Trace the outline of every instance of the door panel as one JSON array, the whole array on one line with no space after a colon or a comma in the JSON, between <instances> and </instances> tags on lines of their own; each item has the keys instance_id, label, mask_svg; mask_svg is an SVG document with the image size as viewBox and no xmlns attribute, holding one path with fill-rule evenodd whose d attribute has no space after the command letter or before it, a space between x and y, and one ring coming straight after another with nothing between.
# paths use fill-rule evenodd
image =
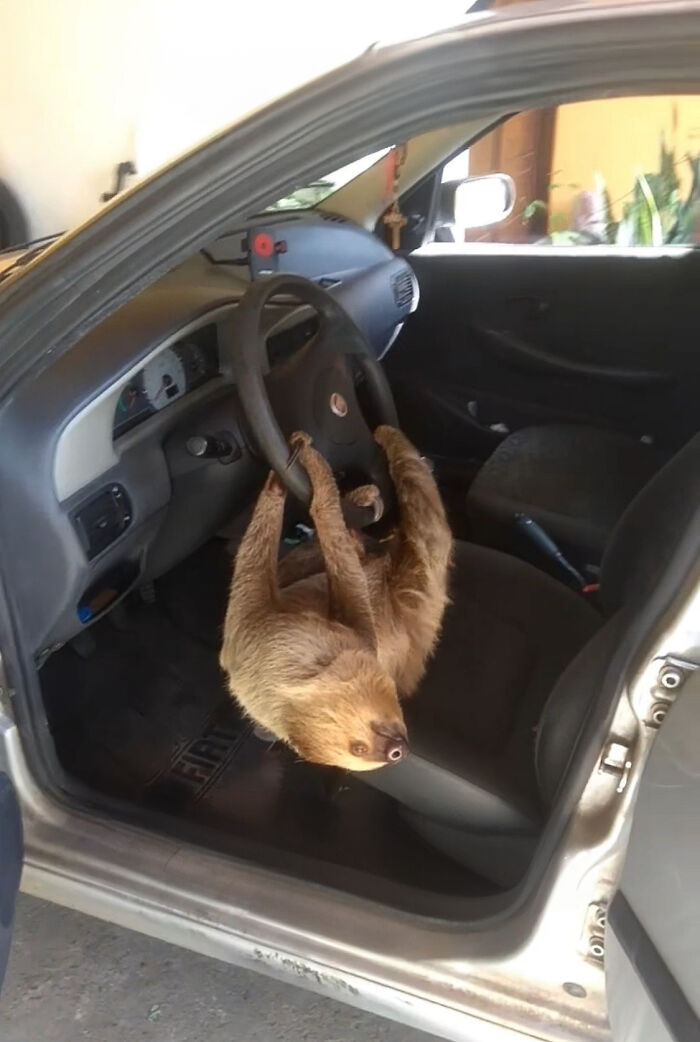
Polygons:
<instances>
[{"instance_id":1,"label":"door panel","mask_svg":"<svg viewBox=\"0 0 700 1042\"><path fill-rule=\"evenodd\" d=\"M19 886L23 852L22 832L20 810L12 783L5 773L0 771L0 986L4 977L9 951L16 896Z\"/></svg>"},{"instance_id":2,"label":"door panel","mask_svg":"<svg viewBox=\"0 0 700 1042\"><path fill-rule=\"evenodd\" d=\"M606 974L610 1016L615 1042L658 1042L668 1036L676 1042L700 1038L700 741L700 671L694 671L685 682L681 695L669 712L654 743L640 785L620 888L610 907L606 953ZM658 1032L658 1020L663 1021L665 1034Z\"/></svg>"},{"instance_id":3,"label":"door panel","mask_svg":"<svg viewBox=\"0 0 700 1042\"><path fill-rule=\"evenodd\" d=\"M648 435L669 452L679 447L697 430L697 402L700 389L700 254L681 250L662 255L621 253L608 247L555 250L551 247L446 247L429 246L410 257L422 291L419 305L387 358L387 371L395 391L401 422L422 448L439 455L484 458L502 436L490 429L496 423L511 429L538 423L575 422L609 426L639 437Z\"/></svg>"},{"instance_id":4,"label":"door panel","mask_svg":"<svg viewBox=\"0 0 700 1042\"><path fill-rule=\"evenodd\" d=\"M645 989L633 963L627 957L612 930L606 943L606 957L610 967L607 972L608 988L614 1008L614 1016L618 1018L616 994L620 996L619 1001L623 1004L622 1015L625 1019L624 1024L618 1022L616 1033L614 1037L615 1042L677 1042Z\"/></svg>"}]
</instances>

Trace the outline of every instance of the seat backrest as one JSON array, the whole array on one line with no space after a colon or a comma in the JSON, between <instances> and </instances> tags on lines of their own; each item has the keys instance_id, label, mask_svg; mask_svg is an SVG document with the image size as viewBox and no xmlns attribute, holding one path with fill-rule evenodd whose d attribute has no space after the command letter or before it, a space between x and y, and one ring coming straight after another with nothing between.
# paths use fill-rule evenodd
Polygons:
<instances>
[{"instance_id":1,"label":"seat backrest","mask_svg":"<svg viewBox=\"0 0 700 1042\"><path fill-rule=\"evenodd\" d=\"M652 479L633 500L617 523L604 554L601 570L601 598L608 621L563 673L548 699L539 721L536 749L536 764L539 786L544 801L551 804L576 749L577 741L609 664L622 637L657 584L676 545L690 525L696 526L700 537L700 435L696 435Z\"/></svg>"},{"instance_id":2,"label":"seat backrest","mask_svg":"<svg viewBox=\"0 0 700 1042\"><path fill-rule=\"evenodd\" d=\"M601 594L606 614L611 615L623 605L641 601L647 597L656 584L677 542L700 508L700 434L697 434L664 465L637 495L625 511L612 532L604 554L601 570Z\"/></svg>"}]
</instances>

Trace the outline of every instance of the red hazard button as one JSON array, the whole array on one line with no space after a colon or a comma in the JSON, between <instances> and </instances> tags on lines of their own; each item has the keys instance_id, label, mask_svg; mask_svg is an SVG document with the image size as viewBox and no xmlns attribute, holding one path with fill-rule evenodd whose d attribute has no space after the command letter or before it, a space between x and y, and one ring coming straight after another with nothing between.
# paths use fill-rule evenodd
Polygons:
<instances>
[{"instance_id":1,"label":"red hazard button","mask_svg":"<svg viewBox=\"0 0 700 1042\"><path fill-rule=\"evenodd\" d=\"M252 249L255 254L261 257L268 258L274 253L274 242L272 238L268 233L260 232L253 237L252 244Z\"/></svg>"}]
</instances>

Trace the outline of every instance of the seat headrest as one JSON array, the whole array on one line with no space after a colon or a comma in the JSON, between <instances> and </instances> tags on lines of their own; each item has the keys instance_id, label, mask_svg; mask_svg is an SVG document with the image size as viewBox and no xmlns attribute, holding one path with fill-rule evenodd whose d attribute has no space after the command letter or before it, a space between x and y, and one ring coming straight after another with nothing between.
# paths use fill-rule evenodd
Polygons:
<instances>
[{"instance_id":1,"label":"seat headrest","mask_svg":"<svg viewBox=\"0 0 700 1042\"><path fill-rule=\"evenodd\" d=\"M645 486L631 502L616 525L606 547L601 566L601 597L605 613L611 614L623 605L645 599L654 588L672 552L688 525L695 521L700 529L700 434L693 437Z\"/></svg>"}]
</instances>

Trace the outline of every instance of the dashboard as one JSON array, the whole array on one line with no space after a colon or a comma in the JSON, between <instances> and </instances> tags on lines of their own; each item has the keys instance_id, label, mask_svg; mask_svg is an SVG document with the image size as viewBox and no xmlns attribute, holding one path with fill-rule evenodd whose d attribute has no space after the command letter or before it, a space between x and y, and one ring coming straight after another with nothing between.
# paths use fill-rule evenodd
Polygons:
<instances>
[{"instance_id":1,"label":"dashboard","mask_svg":"<svg viewBox=\"0 0 700 1042\"><path fill-rule=\"evenodd\" d=\"M131 590L157 579L222 530L237 531L262 479L266 467L249 435L231 365L238 346L232 342L228 321L253 280L286 270L316 280L333 294L353 319L379 358L386 352L419 300L416 280L408 264L367 231L338 216L295 212L289 215L265 214L229 232L129 301L20 389L0 415L0 487L10 491L0 499L3 567L25 638L39 662L103 615ZM268 305L262 318L270 375L282 380L288 359L315 334L316 313L292 299L279 298ZM227 452L212 455L191 446L227 445Z\"/></svg>"}]
</instances>

